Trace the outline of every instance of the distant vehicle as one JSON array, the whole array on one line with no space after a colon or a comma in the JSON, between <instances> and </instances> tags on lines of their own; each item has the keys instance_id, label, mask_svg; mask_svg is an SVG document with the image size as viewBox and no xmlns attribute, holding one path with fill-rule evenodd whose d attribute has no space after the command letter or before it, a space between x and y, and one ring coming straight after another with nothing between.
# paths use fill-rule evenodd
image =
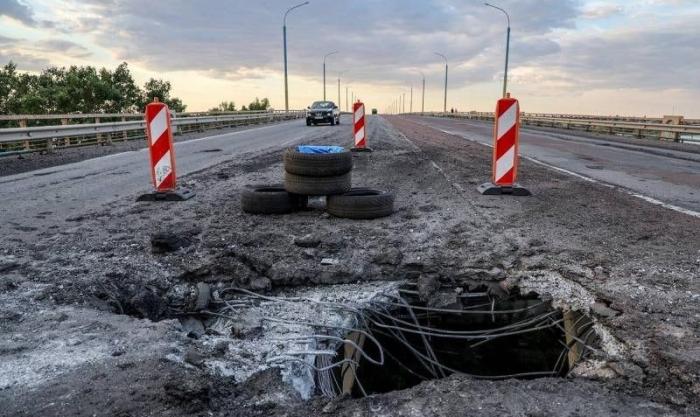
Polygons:
<instances>
[{"instance_id":1,"label":"distant vehicle","mask_svg":"<svg viewBox=\"0 0 700 417\"><path fill-rule=\"evenodd\" d=\"M340 111L337 105L331 101L316 101L311 106L307 107L306 120L307 127L312 124L316 125L319 123L329 123L332 125L340 124Z\"/></svg>"},{"instance_id":2,"label":"distant vehicle","mask_svg":"<svg viewBox=\"0 0 700 417\"><path fill-rule=\"evenodd\" d=\"M371 112L373 115L377 115L378 113L377 109L376 108L372 108Z\"/></svg>"}]
</instances>

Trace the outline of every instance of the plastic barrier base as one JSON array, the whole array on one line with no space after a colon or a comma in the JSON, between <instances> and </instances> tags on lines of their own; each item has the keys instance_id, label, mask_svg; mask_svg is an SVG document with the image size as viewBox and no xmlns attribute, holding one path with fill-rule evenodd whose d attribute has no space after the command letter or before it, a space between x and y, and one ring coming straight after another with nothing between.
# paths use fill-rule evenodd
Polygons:
<instances>
[{"instance_id":1,"label":"plastic barrier base","mask_svg":"<svg viewBox=\"0 0 700 417\"><path fill-rule=\"evenodd\" d=\"M531 192L525 188L516 183L512 186L499 186L489 182L480 185L476 189L483 195L502 195L525 196L530 196Z\"/></svg>"},{"instance_id":2,"label":"plastic barrier base","mask_svg":"<svg viewBox=\"0 0 700 417\"><path fill-rule=\"evenodd\" d=\"M142 195L138 197L136 201L141 202L168 201L185 201L190 199L196 195L193 191L186 189L179 189L174 191L162 192L157 192L147 193Z\"/></svg>"},{"instance_id":3,"label":"plastic barrier base","mask_svg":"<svg viewBox=\"0 0 700 417\"><path fill-rule=\"evenodd\" d=\"M350 149L352 150L350 151L355 152L373 152L372 149L367 147L363 148L358 148L354 147Z\"/></svg>"}]
</instances>

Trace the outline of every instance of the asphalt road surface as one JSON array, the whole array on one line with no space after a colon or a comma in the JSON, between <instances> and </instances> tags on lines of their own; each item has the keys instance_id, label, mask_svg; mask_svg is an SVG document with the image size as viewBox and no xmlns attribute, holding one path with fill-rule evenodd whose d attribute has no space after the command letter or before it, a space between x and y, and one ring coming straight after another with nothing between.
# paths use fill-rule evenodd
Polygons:
<instances>
[{"instance_id":1,"label":"asphalt road surface","mask_svg":"<svg viewBox=\"0 0 700 417\"><path fill-rule=\"evenodd\" d=\"M136 150L0 178L0 193L2 200L0 207L0 229L6 235L19 231L27 232L40 231L48 225L53 225L119 198L133 198L138 194L152 191L147 149ZM303 140L311 141L320 137L330 129L349 129L349 125L306 127L303 119L288 122L200 138L176 143L176 164L178 177L210 167L230 159L241 153L261 150L272 146L281 147Z\"/></svg>"},{"instance_id":2,"label":"asphalt road surface","mask_svg":"<svg viewBox=\"0 0 700 417\"><path fill-rule=\"evenodd\" d=\"M603 139L572 135L567 132L555 133L523 128L520 133L520 155L605 183L622 187L634 193L689 210L700 212L700 155L679 151L624 144ZM411 117L412 120L439 130L485 144L492 145L492 123L479 121L436 118L432 117Z\"/></svg>"},{"instance_id":3,"label":"asphalt road surface","mask_svg":"<svg viewBox=\"0 0 700 417\"><path fill-rule=\"evenodd\" d=\"M143 149L0 178L0 187L3 203L0 207L0 227L7 233L19 231L33 233L119 198L133 198L137 194L151 190L147 151ZM520 151L523 156L603 182L623 187L633 192L700 213L700 155L669 150L646 149L642 146L623 146L602 140L522 129ZM302 141L311 142L327 134L349 129L349 124L334 127L326 126L312 128L305 126L303 119L289 122L200 138L176 144L178 177L201 170L233 158L238 154L273 147L281 147ZM491 124L485 122L419 117L414 116L413 120L443 131L486 144L491 144Z\"/></svg>"}]
</instances>

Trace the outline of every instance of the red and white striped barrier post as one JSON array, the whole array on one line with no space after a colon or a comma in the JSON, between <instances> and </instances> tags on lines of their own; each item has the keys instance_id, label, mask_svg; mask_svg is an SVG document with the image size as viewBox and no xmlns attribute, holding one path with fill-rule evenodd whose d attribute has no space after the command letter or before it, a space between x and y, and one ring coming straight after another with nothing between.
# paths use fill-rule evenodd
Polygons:
<instances>
[{"instance_id":1,"label":"red and white striped barrier post","mask_svg":"<svg viewBox=\"0 0 700 417\"><path fill-rule=\"evenodd\" d=\"M353 104L353 117L354 147L350 150L358 152L371 152L371 149L367 147L365 115L365 108L364 103L358 101Z\"/></svg>"},{"instance_id":2,"label":"red and white striped barrier post","mask_svg":"<svg viewBox=\"0 0 700 417\"><path fill-rule=\"evenodd\" d=\"M479 192L485 195L493 195L510 194L518 196L527 196L531 193L517 183L517 175L519 155L518 151L520 123L520 111L518 101L508 95L504 98L498 100L495 113L494 132L494 139L491 182L484 183L478 187Z\"/></svg>"},{"instance_id":3,"label":"red and white striped barrier post","mask_svg":"<svg viewBox=\"0 0 700 417\"><path fill-rule=\"evenodd\" d=\"M187 200L195 195L191 191L182 189L176 190L175 152L173 144L173 134L170 111L167 105L155 98L153 102L148 104L145 109L146 135L149 147L151 176L155 192L143 195L138 198L139 201L152 201L159 200L178 201Z\"/></svg>"}]
</instances>

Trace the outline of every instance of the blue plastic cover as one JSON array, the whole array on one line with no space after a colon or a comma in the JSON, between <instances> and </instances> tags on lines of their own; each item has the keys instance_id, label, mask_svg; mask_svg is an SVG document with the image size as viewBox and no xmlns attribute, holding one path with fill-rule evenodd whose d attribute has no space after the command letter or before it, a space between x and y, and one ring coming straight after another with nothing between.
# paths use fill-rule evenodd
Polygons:
<instances>
[{"instance_id":1,"label":"blue plastic cover","mask_svg":"<svg viewBox=\"0 0 700 417\"><path fill-rule=\"evenodd\" d=\"M327 146L305 145L297 145L297 151L301 153L312 154L321 154L340 153L345 151L344 147L336 146Z\"/></svg>"}]
</instances>

